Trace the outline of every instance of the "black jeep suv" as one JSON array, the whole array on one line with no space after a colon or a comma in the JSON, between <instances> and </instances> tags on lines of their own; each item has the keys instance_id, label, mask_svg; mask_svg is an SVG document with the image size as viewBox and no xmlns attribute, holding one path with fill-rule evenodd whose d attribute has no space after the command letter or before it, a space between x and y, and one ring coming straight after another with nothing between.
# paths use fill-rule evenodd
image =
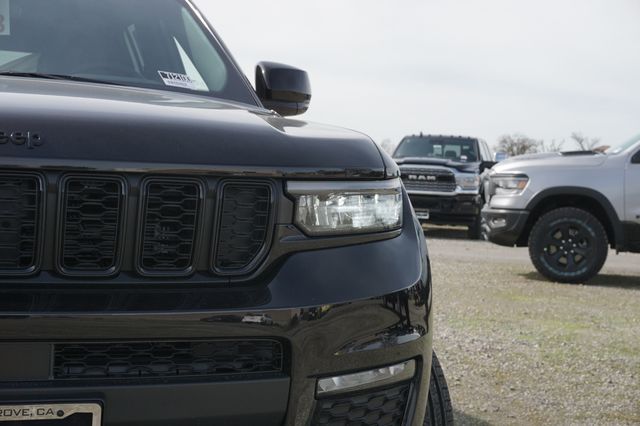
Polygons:
<instances>
[{"instance_id":1,"label":"black jeep suv","mask_svg":"<svg viewBox=\"0 0 640 426\"><path fill-rule=\"evenodd\" d=\"M487 168L491 168L494 164L491 151L485 141L474 138L454 136L430 135L420 134L403 138L393 155L400 168L403 181L417 216L421 221L447 225L467 225L469 237L475 239L480 238L482 233L481 218L481 210L484 203L480 176Z\"/></svg>"},{"instance_id":2,"label":"black jeep suv","mask_svg":"<svg viewBox=\"0 0 640 426\"><path fill-rule=\"evenodd\" d=\"M306 72L270 62L258 65L255 92L201 13L185 0L0 0L0 311L0 425L22 426L171 425L413 425L450 423L451 407L441 370L432 354L431 280L426 245L393 161L360 133L284 118L307 110L311 96Z\"/></svg>"}]
</instances>

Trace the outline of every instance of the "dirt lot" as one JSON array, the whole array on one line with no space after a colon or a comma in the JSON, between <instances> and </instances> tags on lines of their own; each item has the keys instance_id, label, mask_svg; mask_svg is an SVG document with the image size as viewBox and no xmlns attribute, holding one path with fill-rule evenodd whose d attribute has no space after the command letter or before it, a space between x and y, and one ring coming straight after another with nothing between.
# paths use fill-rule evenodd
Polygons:
<instances>
[{"instance_id":1,"label":"dirt lot","mask_svg":"<svg viewBox=\"0 0 640 426\"><path fill-rule=\"evenodd\" d=\"M489 243L465 240L465 231L433 228L426 231L433 266L435 301L435 348L444 366L451 391L457 424L640 424L640 255L618 255L612 252L601 275L588 285L566 285L548 282L536 273L528 258L527 250L504 248Z\"/></svg>"}]
</instances>

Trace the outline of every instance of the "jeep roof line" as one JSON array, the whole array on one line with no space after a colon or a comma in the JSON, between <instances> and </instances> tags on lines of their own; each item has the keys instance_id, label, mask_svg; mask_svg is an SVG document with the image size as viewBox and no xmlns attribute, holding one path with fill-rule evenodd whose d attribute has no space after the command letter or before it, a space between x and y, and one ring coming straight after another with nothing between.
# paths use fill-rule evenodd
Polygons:
<instances>
[{"instance_id":1,"label":"jeep roof line","mask_svg":"<svg viewBox=\"0 0 640 426\"><path fill-rule=\"evenodd\" d=\"M485 190L488 200L483 212L489 238L495 243L508 246L528 246L533 263L542 274L551 279L563 282L583 282L595 276L605 263L609 246L619 251L640 252L640 150L640 135L604 153L584 151L519 156L504 161L495 166L485 180Z\"/></svg>"},{"instance_id":2,"label":"jeep roof line","mask_svg":"<svg viewBox=\"0 0 640 426\"><path fill-rule=\"evenodd\" d=\"M440 365L432 352L432 302L430 265L424 236L400 181L398 168L367 135L290 118L307 110L312 95L306 72L269 61L257 65L255 92L201 13L187 0L11 0L0 5L11 26L0 42L0 421L84 426L229 424L240 425L310 425L354 421L398 425L452 424L452 408Z\"/></svg>"},{"instance_id":3,"label":"jeep roof line","mask_svg":"<svg viewBox=\"0 0 640 426\"><path fill-rule=\"evenodd\" d=\"M392 155L400 168L402 179L417 215L421 221L450 225L468 225L470 238L480 238L482 229L480 225L480 211L484 203L480 181L480 176L486 169L494 164L491 150L485 141L477 138L460 136L428 135L421 134L404 137Z\"/></svg>"}]
</instances>

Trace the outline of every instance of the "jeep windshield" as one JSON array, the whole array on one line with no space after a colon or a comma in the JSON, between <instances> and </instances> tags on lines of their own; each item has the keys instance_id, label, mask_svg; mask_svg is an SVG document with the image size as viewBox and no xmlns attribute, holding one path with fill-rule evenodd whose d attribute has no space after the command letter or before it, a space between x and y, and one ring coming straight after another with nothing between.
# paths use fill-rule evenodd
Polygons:
<instances>
[{"instance_id":1,"label":"jeep windshield","mask_svg":"<svg viewBox=\"0 0 640 426\"><path fill-rule=\"evenodd\" d=\"M454 138L411 137L403 139L394 153L394 158L406 158L413 157L443 159L452 161L467 162L474 162L478 161L478 144L476 139Z\"/></svg>"},{"instance_id":2,"label":"jeep windshield","mask_svg":"<svg viewBox=\"0 0 640 426\"><path fill-rule=\"evenodd\" d=\"M0 0L0 74L26 78L65 78L77 81L101 82L122 85L199 94L256 105L255 97L251 93L250 88L214 37L181 0Z\"/></svg>"}]
</instances>

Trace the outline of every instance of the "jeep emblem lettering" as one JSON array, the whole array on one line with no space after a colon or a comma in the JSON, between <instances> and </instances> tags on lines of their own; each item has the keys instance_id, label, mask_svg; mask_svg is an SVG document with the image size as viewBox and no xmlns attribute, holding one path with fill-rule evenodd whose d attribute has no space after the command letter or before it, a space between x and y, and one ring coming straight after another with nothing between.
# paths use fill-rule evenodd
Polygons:
<instances>
[{"instance_id":1,"label":"jeep emblem lettering","mask_svg":"<svg viewBox=\"0 0 640 426\"><path fill-rule=\"evenodd\" d=\"M4 145L10 143L14 145L20 146L25 145L29 149L33 149L36 147L43 145L44 141L42 136L39 132L22 131L18 131L10 132L0 131L0 145Z\"/></svg>"}]
</instances>

